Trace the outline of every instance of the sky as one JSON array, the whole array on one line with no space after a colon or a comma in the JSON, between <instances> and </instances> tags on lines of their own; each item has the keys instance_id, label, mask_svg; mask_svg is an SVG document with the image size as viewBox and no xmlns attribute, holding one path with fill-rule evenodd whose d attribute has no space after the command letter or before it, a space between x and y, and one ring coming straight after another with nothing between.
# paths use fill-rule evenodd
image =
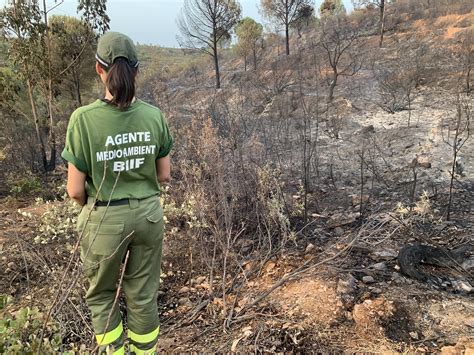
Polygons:
<instances>
[{"instance_id":1,"label":"sky","mask_svg":"<svg viewBox=\"0 0 474 355\"><path fill-rule=\"evenodd\" d=\"M182 7L184 0L107 0L107 11L111 20L110 23L111 30L125 33L135 41L141 44L148 44L159 45L165 47L178 47L176 36L178 33L178 28L176 24L176 19ZM260 0L239 0L242 7L243 17L249 16L259 22L264 23L266 22L259 13L259 8ZM52 13L72 16L76 16L77 0L64 0L64 3L58 6ZM343 0L347 10L352 9L351 0ZM315 5L318 9L323 0L314 0ZM49 5L54 5L54 0L48 0ZM4 6L8 0L2 0Z\"/></svg>"}]
</instances>

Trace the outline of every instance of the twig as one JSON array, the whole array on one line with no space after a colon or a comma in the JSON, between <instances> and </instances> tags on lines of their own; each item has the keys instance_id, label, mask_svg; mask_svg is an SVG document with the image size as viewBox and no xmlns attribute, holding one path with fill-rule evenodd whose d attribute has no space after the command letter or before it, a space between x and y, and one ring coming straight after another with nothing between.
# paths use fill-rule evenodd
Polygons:
<instances>
[{"instance_id":1,"label":"twig","mask_svg":"<svg viewBox=\"0 0 474 355\"><path fill-rule=\"evenodd\" d=\"M54 299L44 318L43 324L40 335L40 339L43 340L45 330L50 317L52 313L54 307L58 301L61 293L62 287L73 261L76 259L77 250L79 249L86 227L91 215L92 209L88 213L84 226L72 251L71 256L65 269L60 282ZM103 177L96 194L95 199L97 199L101 190L106 177L106 170L107 164L105 161L104 166L104 170ZM42 341L38 345L37 355L41 354Z\"/></svg>"},{"instance_id":2,"label":"twig","mask_svg":"<svg viewBox=\"0 0 474 355\"><path fill-rule=\"evenodd\" d=\"M15 228L15 237L18 245L20 249L23 260L25 267L26 276L27 284L27 292L29 292L29 285L30 281L29 276L28 265L27 263L25 254L19 237L17 228ZM15 221L15 227L17 224L17 219L16 215L14 215Z\"/></svg>"}]
</instances>

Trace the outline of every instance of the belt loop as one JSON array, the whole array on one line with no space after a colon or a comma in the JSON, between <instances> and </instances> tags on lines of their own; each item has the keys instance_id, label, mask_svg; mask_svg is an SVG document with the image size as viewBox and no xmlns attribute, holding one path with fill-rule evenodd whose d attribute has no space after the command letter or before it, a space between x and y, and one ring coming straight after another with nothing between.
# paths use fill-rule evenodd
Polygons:
<instances>
[{"instance_id":1,"label":"belt loop","mask_svg":"<svg viewBox=\"0 0 474 355\"><path fill-rule=\"evenodd\" d=\"M131 209L135 209L139 207L139 200L137 199L129 199L129 204Z\"/></svg>"}]
</instances>

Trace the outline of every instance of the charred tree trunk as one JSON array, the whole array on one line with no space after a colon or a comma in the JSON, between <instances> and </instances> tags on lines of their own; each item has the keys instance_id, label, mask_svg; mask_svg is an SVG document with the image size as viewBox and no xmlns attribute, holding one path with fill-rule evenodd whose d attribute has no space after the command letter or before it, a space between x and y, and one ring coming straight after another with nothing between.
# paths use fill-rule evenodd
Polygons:
<instances>
[{"instance_id":1,"label":"charred tree trunk","mask_svg":"<svg viewBox=\"0 0 474 355\"><path fill-rule=\"evenodd\" d=\"M381 48L383 44L384 29L385 15L385 0L381 0L380 5L380 36L379 47Z\"/></svg>"},{"instance_id":2,"label":"charred tree trunk","mask_svg":"<svg viewBox=\"0 0 474 355\"><path fill-rule=\"evenodd\" d=\"M253 52L253 59L254 69L256 72L257 68L257 57L256 50L254 47Z\"/></svg>"},{"instance_id":3,"label":"charred tree trunk","mask_svg":"<svg viewBox=\"0 0 474 355\"><path fill-rule=\"evenodd\" d=\"M337 84L337 81L339 73L338 74L337 68L333 67L333 76L332 80L330 84L328 98L328 102L332 102L334 95L334 91Z\"/></svg>"},{"instance_id":4,"label":"charred tree trunk","mask_svg":"<svg viewBox=\"0 0 474 355\"><path fill-rule=\"evenodd\" d=\"M47 160L45 144L42 137L41 132L39 119L37 111L36 104L33 94L33 88L30 80L27 78L27 88L30 105L32 111L35 128L36 135L39 145L43 169L47 171L48 162Z\"/></svg>"},{"instance_id":5,"label":"charred tree trunk","mask_svg":"<svg viewBox=\"0 0 474 355\"><path fill-rule=\"evenodd\" d=\"M80 79L79 75L75 69L74 71L74 83L75 97L78 107L82 105L82 101L80 87Z\"/></svg>"},{"instance_id":6,"label":"charred tree trunk","mask_svg":"<svg viewBox=\"0 0 474 355\"><path fill-rule=\"evenodd\" d=\"M217 40L214 41L213 55L215 68L216 82L216 88L219 89L221 88L220 74L219 67L218 52L217 48L218 44L217 45Z\"/></svg>"},{"instance_id":7,"label":"charred tree trunk","mask_svg":"<svg viewBox=\"0 0 474 355\"><path fill-rule=\"evenodd\" d=\"M43 7L45 26L45 34L47 51L48 71L47 88L48 92L47 99L48 103L49 125L49 135L50 155L50 159L47 165L47 171L53 171L56 166L56 144L54 127L53 104L52 72L51 63L51 45L48 26L48 12L46 4L46 0L43 0Z\"/></svg>"}]
</instances>

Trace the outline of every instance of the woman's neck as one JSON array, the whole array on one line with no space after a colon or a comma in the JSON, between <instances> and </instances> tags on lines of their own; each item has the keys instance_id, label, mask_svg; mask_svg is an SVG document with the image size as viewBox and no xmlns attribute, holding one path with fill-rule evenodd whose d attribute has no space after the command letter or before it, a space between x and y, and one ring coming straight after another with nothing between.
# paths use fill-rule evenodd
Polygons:
<instances>
[{"instance_id":1,"label":"woman's neck","mask_svg":"<svg viewBox=\"0 0 474 355\"><path fill-rule=\"evenodd\" d=\"M113 99L113 97L107 88L106 87L105 95L105 99L109 101Z\"/></svg>"},{"instance_id":2,"label":"woman's neck","mask_svg":"<svg viewBox=\"0 0 474 355\"><path fill-rule=\"evenodd\" d=\"M110 101L113 99L113 95L111 94L107 88L106 87L105 94L105 100ZM132 103L135 102L136 98L134 95L132 102Z\"/></svg>"}]
</instances>

